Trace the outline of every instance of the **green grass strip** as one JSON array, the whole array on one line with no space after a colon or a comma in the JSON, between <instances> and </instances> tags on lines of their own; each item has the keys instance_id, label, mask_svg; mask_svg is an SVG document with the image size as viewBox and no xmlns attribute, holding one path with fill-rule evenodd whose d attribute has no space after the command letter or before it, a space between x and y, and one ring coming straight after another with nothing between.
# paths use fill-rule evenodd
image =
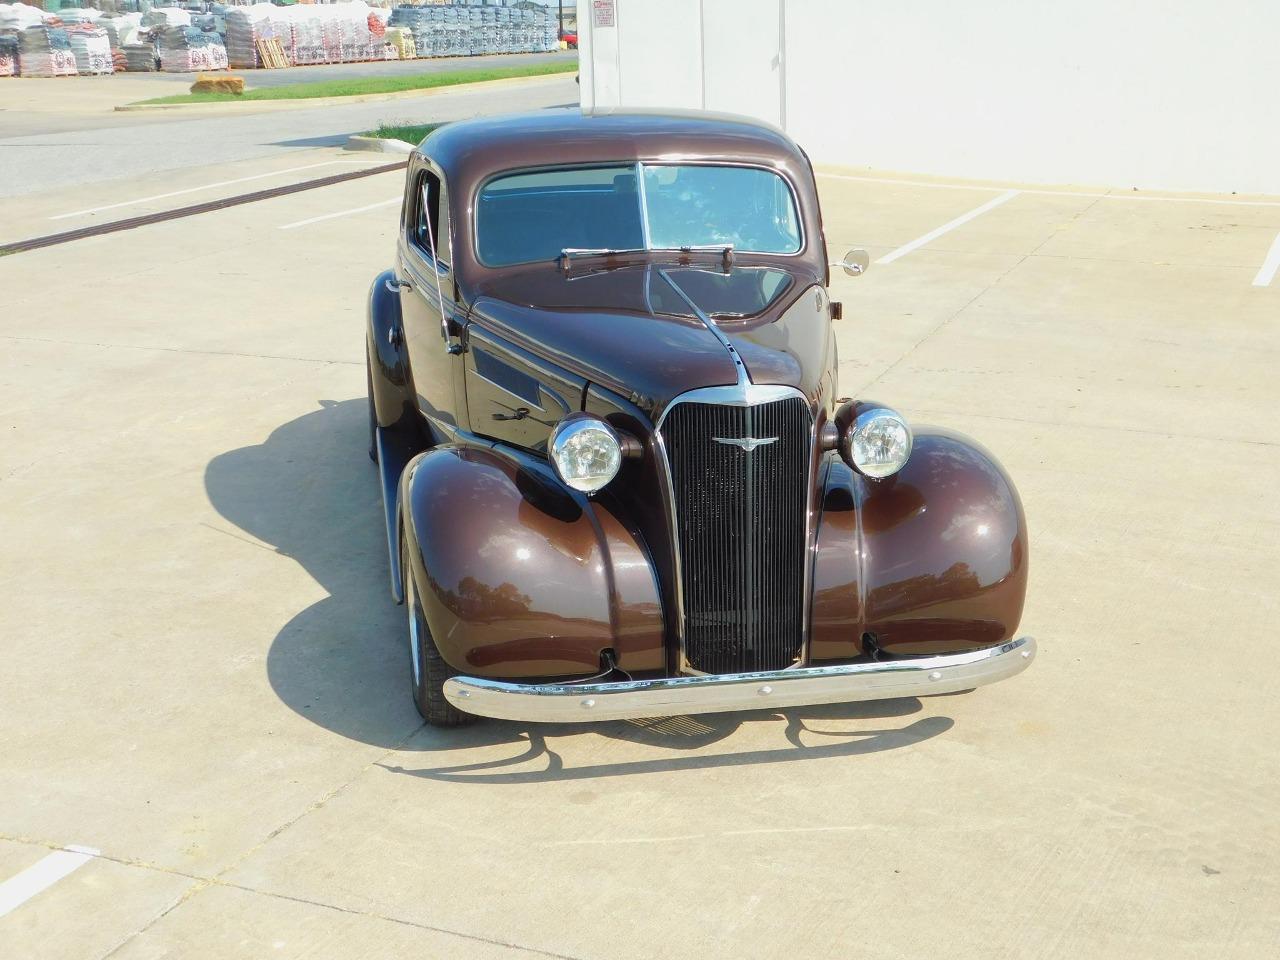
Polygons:
<instances>
[{"instance_id":1,"label":"green grass strip","mask_svg":"<svg viewBox=\"0 0 1280 960\"><path fill-rule=\"evenodd\" d=\"M387 139L394 139L416 145L420 143L427 135L437 128L443 125L442 123L423 124L419 125L390 122L385 122L380 124L376 130L366 132L364 136Z\"/></svg>"},{"instance_id":2,"label":"green grass strip","mask_svg":"<svg viewBox=\"0 0 1280 960\"><path fill-rule=\"evenodd\" d=\"M575 72L579 69L576 60L528 65L429 73L405 76L370 77L314 82L248 90L242 95L212 92L175 95L144 100L139 104L186 104L322 98L391 93L503 79Z\"/></svg>"}]
</instances>

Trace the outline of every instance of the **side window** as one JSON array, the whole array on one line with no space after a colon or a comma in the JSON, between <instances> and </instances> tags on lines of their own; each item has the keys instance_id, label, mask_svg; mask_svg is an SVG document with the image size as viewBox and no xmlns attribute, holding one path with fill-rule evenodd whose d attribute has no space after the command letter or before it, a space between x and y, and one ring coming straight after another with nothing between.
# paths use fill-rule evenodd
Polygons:
<instances>
[{"instance_id":1,"label":"side window","mask_svg":"<svg viewBox=\"0 0 1280 960\"><path fill-rule=\"evenodd\" d=\"M440 265L447 269L450 265L449 242L449 222L447 188L435 174L428 170L421 174L418 184L413 239L423 257L438 259Z\"/></svg>"}]
</instances>

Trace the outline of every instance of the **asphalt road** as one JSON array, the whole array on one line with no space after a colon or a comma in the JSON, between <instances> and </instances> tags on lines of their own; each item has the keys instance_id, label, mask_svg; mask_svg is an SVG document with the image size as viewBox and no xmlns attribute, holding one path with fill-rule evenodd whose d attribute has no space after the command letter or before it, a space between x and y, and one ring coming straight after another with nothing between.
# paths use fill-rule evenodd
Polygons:
<instances>
[{"instance_id":1,"label":"asphalt road","mask_svg":"<svg viewBox=\"0 0 1280 960\"><path fill-rule=\"evenodd\" d=\"M312 82L373 77L405 76L473 69L485 69L543 63L576 62L578 55L576 50L550 53L493 55L489 56L430 58L402 61L382 61L304 66L278 70L231 70L233 74L244 77L248 88L272 88ZM159 73L140 73L132 75L142 79L181 79L189 83L195 79L196 73L163 74Z\"/></svg>"},{"instance_id":2,"label":"asphalt road","mask_svg":"<svg viewBox=\"0 0 1280 960\"><path fill-rule=\"evenodd\" d=\"M482 88L452 87L419 97L316 107L293 106L256 113L207 111L112 112L109 105L89 112L76 103L67 111L43 115L28 108L19 113L18 122L48 131L0 137L0 197L12 197L77 183L90 183L155 174L180 168L276 156L312 147L342 145L350 135L370 130L385 121L424 123L577 103L578 88L570 74ZM8 131L12 117L0 112L0 131ZM94 83L93 79L66 79L66 83ZM99 95L110 90L89 88ZM129 93L130 100L146 96Z\"/></svg>"}]
</instances>

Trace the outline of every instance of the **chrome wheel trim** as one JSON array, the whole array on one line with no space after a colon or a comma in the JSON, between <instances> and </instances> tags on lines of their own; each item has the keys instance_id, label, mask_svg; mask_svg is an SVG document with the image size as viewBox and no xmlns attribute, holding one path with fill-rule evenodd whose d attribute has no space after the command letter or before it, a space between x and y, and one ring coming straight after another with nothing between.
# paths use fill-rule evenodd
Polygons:
<instances>
[{"instance_id":1,"label":"chrome wheel trim","mask_svg":"<svg viewBox=\"0 0 1280 960\"><path fill-rule=\"evenodd\" d=\"M420 613L416 593L416 589L411 568L407 568L405 580L405 604L408 612L409 628L409 638L411 658L412 675L415 693L421 686L421 654Z\"/></svg>"}]
</instances>

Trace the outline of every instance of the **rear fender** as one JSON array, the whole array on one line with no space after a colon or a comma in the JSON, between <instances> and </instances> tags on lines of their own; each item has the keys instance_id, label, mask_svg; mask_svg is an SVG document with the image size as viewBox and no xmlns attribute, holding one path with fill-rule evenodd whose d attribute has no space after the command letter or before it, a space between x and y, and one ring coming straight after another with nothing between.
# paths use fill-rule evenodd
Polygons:
<instances>
[{"instance_id":1,"label":"rear fender","mask_svg":"<svg viewBox=\"0 0 1280 960\"><path fill-rule=\"evenodd\" d=\"M950 431L927 427L916 430L911 458L899 474L884 480L868 480L834 457L827 474L815 556L810 660L845 660L868 653L863 638L870 634L879 649L898 656L957 652L996 645L1013 637L1023 609L1028 565L1028 547L1023 508L1012 482L991 454L971 440Z\"/></svg>"},{"instance_id":2,"label":"rear fender","mask_svg":"<svg viewBox=\"0 0 1280 960\"><path fill-rule=\"evenodd\" d=\"M452 667L469 675L496 678L564 677L598 673L604 649L613 649L619 667L630 672L659 671L665 667L663 613L652 562L637 532L605 504L567 489L544 461L507 447L440 445L412 459L405 469L400 490L403 532L426 619L442 656Z\"/></svg>"}]
</instances>

